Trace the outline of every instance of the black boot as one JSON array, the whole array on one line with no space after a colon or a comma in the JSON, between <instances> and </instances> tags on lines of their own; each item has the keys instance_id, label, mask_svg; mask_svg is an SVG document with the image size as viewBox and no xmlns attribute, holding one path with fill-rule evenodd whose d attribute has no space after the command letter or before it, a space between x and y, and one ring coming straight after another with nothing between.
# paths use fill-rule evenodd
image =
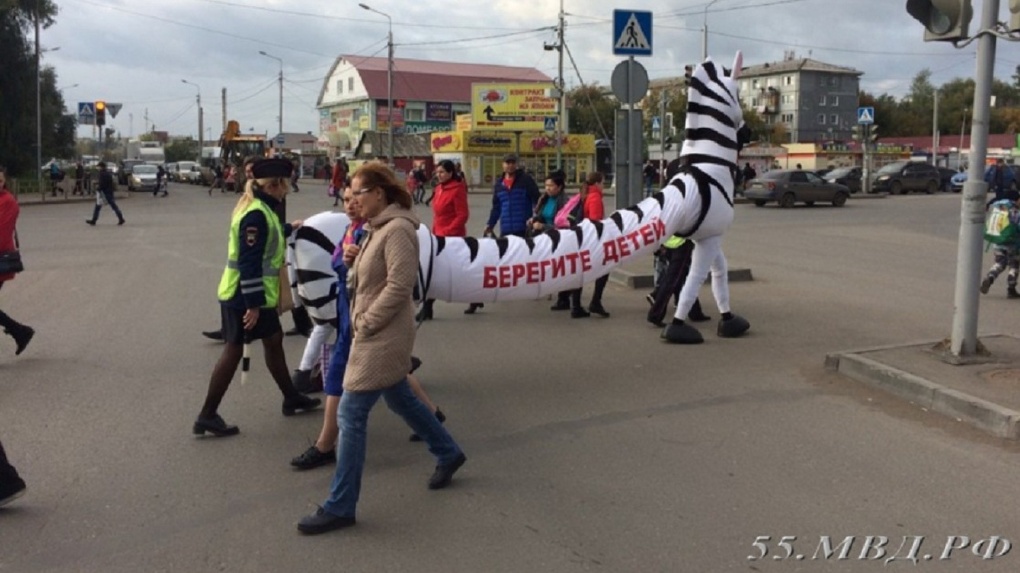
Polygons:
<instances>
[{"instance_id":1,"label":"black boot","mask_svg":"<svg viewBox=\"0 0 1020 573\"><path fill-rule=\"evenodd\" d=\"M477 309L484 308L484 303L470 303L469 308L464 311L464 314L474 314Z\"/></svg>"},{"instance_id":2,"label":"black boot","mask_svg":"<svg viewBox=\"0 0 1020 573\"><path fill-rule=\"evenodd\" d=\"M1014 285L1012 286L1008 286L1007 293L1007 299L1013 299L1020 298L1020 293L1016 290L1016 286Z\"/></svg>"},{"instance_id":3,"label":"black boot","mask_svg":"<svg viewBox=\"0 0 1020 573\"><path fill-rule=\"evenodd\" d=\"M33 337L35 332L31 327L16 323L16 324L5 329L5 332L13 338L16 344L16 355L20 355L25 349Z\"/></svg>"},{"instance_id":4,"label":"black boot","mask_svg":"<svg viewBox=\"0 0 1020 573\"><path fill-rule=\"evenodd\" d=\"M302 394L307 394L322 391L322 387L316 387L312 382L311 371L298 369L293 372L292 377L292 381L295 388Z\"/></svg>"},{"instance_id":5,"label":"black boot","mask_svg":"<svg viewBox=\"0 0 1020 573\"><path fill-rule=\"evenodd\" d=\"M93 214L91 219L86 219L86 223L93 226L96 224L101 208L100 204L93 207L94 209Z\"/></svg>"}]
</instances>

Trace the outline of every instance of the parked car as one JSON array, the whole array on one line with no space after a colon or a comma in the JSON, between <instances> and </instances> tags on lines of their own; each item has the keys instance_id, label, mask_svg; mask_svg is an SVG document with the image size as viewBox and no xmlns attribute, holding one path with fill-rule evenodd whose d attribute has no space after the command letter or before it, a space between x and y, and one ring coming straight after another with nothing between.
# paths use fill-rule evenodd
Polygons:
<instances>
[{"instance_id":1,"label":"parked car","mask_svg":"<svg viewBox=\"0 0 1020 573\"><path fill-rule=\"evenodd\" d=\"M826 182L840 184L845 186L853 193L859 193L862 189L862 167L841 167L828 172L823 178Z\"/></svg>"},{"instance_id":2,"label":"parked car","mask_svg":"<svg viewBox=\"0 0 1020 573\"><path fill-rule=\"evenodd\" d=\"M899 194L904 194L910 191L922 191L932 195L940 189L941 175L936 167L926 163L910 161L900 161L888 164L879 169L874 176L871 187L872 193L887 192L894 195Z\"/></svg>"},{"instance_id":3,"label":"parked car","mask_svg":"<svg viewBox=\"0 0 1020 573\"><path fill-rule=\"evenodd\" d=\"M176 172L176 176L175 181L183 183L196 184L201 182L200 166L197 162L187 161L178 162L178 168Z\"/></svg>"},{"instance_id":4,"label":"parked car","mask_svg":"<svg viewBox=\"0 0 1020 573\"><path fill-rule=\"evenodd\" d=\"M951 178L950 183L951 191L955 193L956 192L962 192L963 186L966 181L968 176L966 171L955 173Z\"/></svg>"},{"instance_id":5,"label":"parked car","mask_svg":"<svg viewBox=\"0 0 1020 573\"><path fill-rule=\"evenodd\" d=\"M137 165L133 166L131 174L128 179L127 185L129 191L154 191L156 184L156 175L159 168L155 165L142 163Z\"/></svg>"},{"instance_id":6,"label":"parked car","mask_svg":"<svg viewBox=\"0 0 1020 573\"><path fill-rule=\"evenodd\" d=\"M788 208L799 202L810 206L817 202L828 202L837 207L844 206L850 195L850 189L844 185L827 182L811 172L796 170L775 170L762 174L751 182L745 190L745 197L753 201L756 206L760 207L775 201L781 208Z\"/></svg>"},{"instance_id":7,"label":"parked car","mask_svg":"<svg viewBox=\"0 0 1020 573\"><path fill-rule=\"evenodd\" d=\"M940 181L939 190L945 192L949 192L952 190L951 183L952 177L957 174L957 171L953 169L942 167L937 167L940 175Z\"/></svg>"},{"instance_id":8,"label":"parked car","mask_svg":"<svg viewBox=\"0 0 1020 573\"><path fill-rule=\"evenodd\" d=\"M179 171L178 163L175 162L165 163L164 169L165 167L166 176L169 181L178 181L178 169Z\"/></svg>"},{"instance_id":9,"label":"parked car","mask_svg":"<svg viewBox=\"0 0 1020 573\"><path fill-rule=\"evenodd\" d=\"M119 167L116 173L116 177L119 184L124 185L128 185L130 188L129 179L135 166L146 163L142 160L131 159L127 159L120 162Z\"/></svg>"}]
</instances>

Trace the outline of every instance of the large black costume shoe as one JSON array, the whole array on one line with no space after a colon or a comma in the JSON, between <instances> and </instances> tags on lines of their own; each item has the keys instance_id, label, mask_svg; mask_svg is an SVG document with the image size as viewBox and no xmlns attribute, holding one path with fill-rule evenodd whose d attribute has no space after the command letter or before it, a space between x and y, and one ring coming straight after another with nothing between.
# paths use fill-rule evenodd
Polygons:
<instances>
[{"instance_id":1,"label":"large black costume shoe","mask_svg":"<svg viewBox=\"0 0 1020 573\"><path fill-rule=\"evenodd\" d=\"M675 321L666 326L661 335L661 337L667 342L675 344L700 344L705 340L697 329L680 321Z\"/></svg>"},{"instance_id":2,"label":"large black costume shoe","mask_svg":"<svg viewBox=\"0 0 1020 573\"><path fill-rule=\"evenodd\" d=\"M737 315L733 315L728 319L721 319L718 323L717 332L718 336L725 338L735 338L741 336L749 329L750 325L748 321L742 317Z\"/></svg>"}]
</instances>

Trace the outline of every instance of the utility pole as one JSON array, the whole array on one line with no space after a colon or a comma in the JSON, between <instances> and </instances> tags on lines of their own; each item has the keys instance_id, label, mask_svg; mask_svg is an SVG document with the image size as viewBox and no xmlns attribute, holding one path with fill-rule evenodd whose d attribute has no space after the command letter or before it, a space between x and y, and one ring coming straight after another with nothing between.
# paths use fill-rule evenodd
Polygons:
<instances>
[{"instance_id":1,"label":"utility pole","mask_svg":"<svg viewBox=\"0 0 1020 573\"><path fill-rule=\"evenodd\" d=\"M558 75L559 105L558 116L556 124L556 145L557 153L556 157L557 165L557 169L563 170L562 151L562 147L565 130L565 115L566 101L565 84L563 72L564 64L564 41L565 23L564 0L560 0L559 22L558 35Z\"/></svg>"},{"instance_id":2,"label":"utility pole","mask_svg":"<svg viewBox=\"0 0 1020 573\"><path fill-rule=\"evenodd\" d=\"M939 133L938 131L938 89L936 88L933 92L933 116L932 139L932 165L938 167L938 162Z\"/></svg>"},{"instance_id":3,"label":"utility pole","mask_svg":"<svg viewBox=\"0 0 1020 573\"><path fill-rule=\"evenodd\" d=\"M35 25L35 60L36 68L35 70L36 90L36 168L38 191L43 192L42 167L42 154L41 99L41 71L40 26L40 2L37 0L36 4Z\"/></svg>"},{"instance_id":4,"label":"utility pole","mask_svg":"<svg viewBox=\"0 0 1020 573\"><path fill-rule=\"evenodd\" d=\"M226 132L228 120L227 119L228 116L227 111L227 88L221 88L221 98L222 120L222 124L221 133Z\"/></svg>"}]
</instances>

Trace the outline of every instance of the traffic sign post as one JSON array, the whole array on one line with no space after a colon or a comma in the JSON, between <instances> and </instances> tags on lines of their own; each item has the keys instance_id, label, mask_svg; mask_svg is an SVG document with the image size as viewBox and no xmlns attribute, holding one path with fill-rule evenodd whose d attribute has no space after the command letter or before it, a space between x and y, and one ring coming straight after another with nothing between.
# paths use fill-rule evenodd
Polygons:
<instances>
[{"instance_id":1,"label":"traffic sign post","mask_svg":"<svg viewBox=\"0 0 1020 573\"><path fill-rule=\"evenodd\" d=\"M614 95L628 108L617 113L616 126L616 141L614 157L616 168L614 179L616 187L616 198L617 208L625 208L634 203L640 196L642 170L640 162L642 143L643 111L634 107L645 97L649 84L647 70L632 57L616 65L611 77L611 85Z\"/></svg>"}]
</instances>

